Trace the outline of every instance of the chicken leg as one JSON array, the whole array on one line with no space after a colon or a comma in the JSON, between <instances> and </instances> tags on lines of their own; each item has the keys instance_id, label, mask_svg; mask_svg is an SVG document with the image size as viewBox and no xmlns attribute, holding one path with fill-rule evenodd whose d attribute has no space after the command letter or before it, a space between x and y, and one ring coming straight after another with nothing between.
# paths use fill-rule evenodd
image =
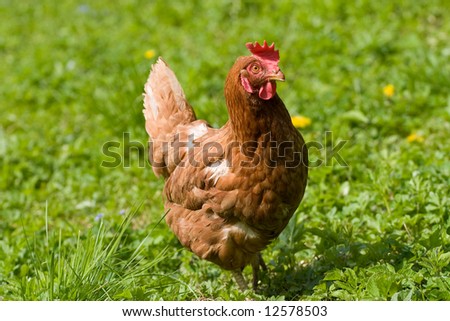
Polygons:
<instances>
[{"instance_id":1,"label":"chicken leg","mask_svg":"<svg viewBox=\"0 0 450 321\"><path fill-rule=\"evenodd\" d=\"M248 288L247 284L243 276L242 272L243 271L239 269L237 270L233 270L231 271L233 276L239 287L242 292L247 290Z\"/></svg>"},{"instance_id":2,"label":"chicken leg","mask_svg":"<svg viewBox=\"0 0 450 321\"><path fill-rule=\"evenodd\" d=\"M256 258L251 262L253 274L252 287L255 292L256 291L259 279L259 271L261 267L263 271L267 271L267 267L260 253L258 253L255 257ZM241 291L246 291L248 288L245 278L243 276L241 268L236 270L232 270L231 272Z\"/></svg>"},{"instance_id":3,"label":"chicken leg","mask_svg":"<svg viewBox=\"0 0 450 321\"><path fill-rule=\"evenodd\" d=\"M261 267L263 269L261 270L267 271L267 267L262 257L261 253L258 253L255 259L251 264L252 265L253 277L253 283L252 281L253 290L256 290L257 288L258 283L259 279L259 271Z\"/></svg>"}]
</instances>

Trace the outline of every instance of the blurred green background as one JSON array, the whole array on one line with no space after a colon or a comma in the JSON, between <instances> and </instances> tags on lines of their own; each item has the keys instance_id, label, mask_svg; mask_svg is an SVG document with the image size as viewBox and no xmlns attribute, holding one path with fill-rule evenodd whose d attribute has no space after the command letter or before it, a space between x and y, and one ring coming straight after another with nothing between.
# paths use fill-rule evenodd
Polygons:
<instances>
[{"instance_id":1,"label":"blurred green background","mask_svg":"<svg viewBox=\"0 0 450 321\"><path fill-rule=\"evenodd\" d=\"M447 1L273 1L85 1L0 1L0 100L0 300L121 300L245 299L450 300L449 194L450 74L450 14ZM174 70L198 116L219 127L228 120L222 91L224 80L236 57L247 54L246 41L274 41L281 54L280 65L288 80L277 88L292 116L303 116L310 120L300 129L307 141L317 141L325 148L310 151L312 159L324 158L338 141L347 141L340 154L349 166L333 164L312 169L305 199L284 234L263 254L269 266L259 293L239 293L229 274L207 262L199 261L181 247L163 222L162 181L155 178L149 165L139 166L146 153L146 135L142 113L142 91L152 63L161 55ZM120 142L116 152L130 161L130 166L104 167L101 162L112 160L101 151L107 142ZM325 141L326 131L332 131L334 143ZM123 148L125 132L131 143Z\"/></svg>"}]
</instances>

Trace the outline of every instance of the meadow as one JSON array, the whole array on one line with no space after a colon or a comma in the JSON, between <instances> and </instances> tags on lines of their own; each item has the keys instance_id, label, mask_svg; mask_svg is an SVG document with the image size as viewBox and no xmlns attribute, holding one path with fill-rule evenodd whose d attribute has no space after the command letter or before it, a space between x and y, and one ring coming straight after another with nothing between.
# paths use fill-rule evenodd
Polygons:
<instances>
[{"instance_id":1,"label":"meadow","mask_svg":"<svg viewBox=\"0 0 450 321\"><path fill-rule=\"evenodd\" d=\"M450 220L449 205L450 161L450 10L445 0L391 1L260 1L146 1L136 0L102 1L0 0L0 203L0 300L445 300L450 300ZM155 177L146 158L147 137L142 114L142 91L152 63L161 55L174 70L199 118L205 119L218 128L226 122L227 114L223 97L223 82L236 57L247 54L246 41L276 42L286 80L277 89L307 142L316 142L309 155L317 166L312 166L305 198L282 235L262 254L269 268L262 276L259 291L240 293L230 274L184 250L164 222L162 193L163 181ZM120 163L114 165L104 146L112 143L110 150L120 157ZM251 277L249 267L244 274Z\"/></svg>"}]
</instances>

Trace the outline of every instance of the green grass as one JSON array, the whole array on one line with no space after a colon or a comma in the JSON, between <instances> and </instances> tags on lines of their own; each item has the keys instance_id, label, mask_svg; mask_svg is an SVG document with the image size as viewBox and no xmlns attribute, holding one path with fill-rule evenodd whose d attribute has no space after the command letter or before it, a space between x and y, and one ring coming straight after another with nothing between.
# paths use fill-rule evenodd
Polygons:
<instances>
[{"instance_id":1,"label":"green grass","mask_svg":"<svg viewBox=\"0 0 450 321\"><path fill-rule=\"evenodd\" d=\"M2 76L0 116L0 300L178 300L209 299L376 300L450 300L450 217L449 212L450 154L450 13L446 1L323 1L277 1L273 3L253 1L104 1L0 1L0 72ZM155 178L149 165L140 168L137 148L119 154L130 156L130 167L105 168L101 163L110 159L102 153L102 145L109 141L121 142L126 132L135 146L147 142L141 110L143 85L157 55L162 55L177 75L198 116L219 127L228 119L222 93L225 76L237 56L246 54L245 41L276 41L287 81L277 89L292 114L310 117L313 124L301 130L307 141L321 143L325 148L310 150L312 159L324 158L338 141L348 141L339 153L349 166L341 166L336 162L311 169L306 197L283 234L263 254L268 266L259 293L239 293L231 275L183 250L163 221L162 181ZM394 84L396 93L390 98L383 96L383 86ZM424 141L408 141L407 136L416 132ZM154 49L156 56L149 61L143 53ZM333 133L334 144L325 140L327 130Z\"/></svg>"}]
</instances>

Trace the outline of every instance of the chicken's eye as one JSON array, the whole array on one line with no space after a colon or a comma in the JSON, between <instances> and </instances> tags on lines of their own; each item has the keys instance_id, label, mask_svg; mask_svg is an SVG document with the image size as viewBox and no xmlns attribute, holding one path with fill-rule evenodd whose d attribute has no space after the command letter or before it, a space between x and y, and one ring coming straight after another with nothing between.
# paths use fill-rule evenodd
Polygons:
<instances>
[{"instance_id":1,"label":"chicken's eye","mask_svg":"<svg viewBox=\"0 0 450 321\"><path fill-rule=\"evenodd\" d=\"M253 73L255 73L255 74L260 72L261 68L258 64L253 64L250 68Z\"/></svg>"}]
</instances>

